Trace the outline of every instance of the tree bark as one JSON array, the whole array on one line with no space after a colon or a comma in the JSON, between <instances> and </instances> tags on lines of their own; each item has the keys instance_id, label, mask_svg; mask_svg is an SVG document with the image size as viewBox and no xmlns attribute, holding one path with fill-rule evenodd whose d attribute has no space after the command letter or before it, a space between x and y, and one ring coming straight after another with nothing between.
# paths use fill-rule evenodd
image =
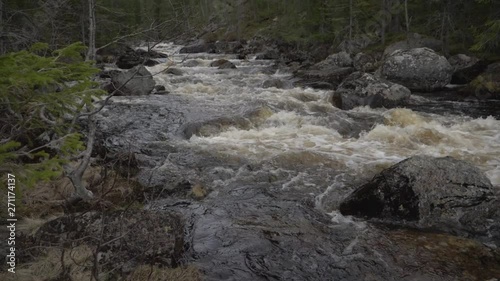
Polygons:
<instances>
[{"instance_id":1,"label":"tree bark","mask_svg":"<svg viewBox=\"0 0 500 281\"><path fill-rule=\"evenodd\" d=\"M3 17L4 9L3 0L0 0L0 36L4 35L3 34L4 25L3 21ZM4 39L1 39L0 42L0 55L5 53L4 47L5 49L4 43Z\"/></svg>"},{"instance_id":2,"label":"tree bark","mask_svg":"<svg viewBox=\"0 0 500 281\"><path fill-rule=\"evenodd\" d=\"M382 45L385 45L386 37L386 33L385 35L386 29L386 15L387 13L386 2L387 4L386 0L382 0L381 3L381 12L382 10L381 19L381 37Z\"/></svg>"},{"instance_id":3,"label":"tree bark","mask_svg":"<svg viewBox=\"0 0 500 281\"><path fill-rule=\"evenodd\" d=\"M407 0L404 1L405 15L406 31L406 36L407 40L409 40L410 32L410 25L409 20L408 9Z\"/></svg>"},{"instance_id":4,"label":"tree bark","mask_svg":"<svg viewBox=\"0 0 500 281\"><path fill-rule=\"evenodd\" d=\"M93 198L93 193L86 188L84 183L83 178L84 173L88 166L90 162L96 134L96 123L91 115L88 116L89 132L87 138L86 149L83 154L83 158L77 167L70 171L69 172L70 167L68 166L65 167L66 172L66 176L70 179L75 189L77 197L78 197L84 200L88 200Z\"/></svg>"},{"instance_id":5,"label":"tree bark","mask_svg":"<svg viewBox=\"0 0 500 281\"><path fill-rule=\"evenodd\" d=\"M86 58L86 60L95 60L96 58L96 25L95 0L88 0L89 16L89 43L88 50Z\"/></svg>"},{"instance_id":6,"label":"tree bark","mask_svg":"<svg viewBox=\"0 0 500 281\"><path fill-rule=\"evenodd\" d=\"M353 22L353 0L349 0L349 39L352 40Z\"/></svg>"}]
</instances>

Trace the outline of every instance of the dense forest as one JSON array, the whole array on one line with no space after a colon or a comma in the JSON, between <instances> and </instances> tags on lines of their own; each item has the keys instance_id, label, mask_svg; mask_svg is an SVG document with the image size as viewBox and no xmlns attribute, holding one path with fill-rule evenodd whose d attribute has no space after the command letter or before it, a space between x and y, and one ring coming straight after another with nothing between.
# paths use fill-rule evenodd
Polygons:
<instances>
[{"instance_id":1,"label":"dense forest","mask_svg":"<svg viewBox=\"0 0 500 281\"><path fill-rule=\"evenodd\" d=\"M89 7L95 6L97 46L102 46L112 39L143 40L162 40L182 37L191 38L196 35L208 40L222 40L249 39L256 35L282 39L302 44L321 42L338 44L345 39L363 37L370 38L372 42L385 44L404 38L407 33L419 33L444 41L445 52L478 52L484 54L498 53L500 26L500 2L493 0L453 1L449 0L305 0L240 0L236 1L220 0L211 1L205 0L143 0L53 0L39 1L17 0L1 0L0 5L0 45L0 53L26 48L36 42L47 42L54 50L79 40L87 45L89 40Z\"/></svg>"}]
</instances>

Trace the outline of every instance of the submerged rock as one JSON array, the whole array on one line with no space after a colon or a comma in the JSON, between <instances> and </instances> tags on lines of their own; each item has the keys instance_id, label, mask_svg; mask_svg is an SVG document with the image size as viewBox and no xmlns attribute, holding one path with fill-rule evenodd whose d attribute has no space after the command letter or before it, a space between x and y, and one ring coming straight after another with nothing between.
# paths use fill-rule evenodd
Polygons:
<instances>
[{"instance_id":1,"label":"submerged rock","mask_svg":"<svg viewBox=\"0 0 500 281\"><path fill-rule=\"evenodd\" d=\"M164 72L165 74L169 74L177 76L181 76L183 75L183 71L181 69L175 68L167 68Z\"/></svg>"},{"instance_id":2,"label":"submerged rock","mask_svg":"<svg viewBox=\"0 0 500 281\"><path fill-rule=\"evenodd\" d=\"M210 63L210 66L213 67L217 67L220 69L235 69L236 67L233 63L225 59L220 59L215 61L214 61Z\"/></svg>"},{"instance_id":3,"label":"submerged rock","mask_svg":"<svg viewBox=\"0 0 500 281\"><path fill-rule=\"evenodd\" d=\"M388 108L403 105L409 100L412 91L401 85L397 84L378 78L373 75L366 73L356 72L347 77L339 86L337 90L332 97L332 102L335 106L345 110L349 110L358 106L369 106L373 108L382 107Z\"/></svg>"},{"instance_id":4,"label":"submerged rock","mask_svg":"<svg viewBox=\"0 0 500 281\"><path fill-rule=\"evenodd\" d=\"M113 90L117 89L117 93L114 95L133 96L137 96L146 95L150 94L153 90L155 86L155 82L150 72L143 66L138 66L128 71L120 73L117 75L112 77L112 84Z\"/></svg>"},{"instance_id":5,"label":"submerged rock","mask_svg":"<svg viewBox=\"0 0 500 281\"><path fill-rule=\"evenodd\" d=\"M446 58L437 54L433 50L426 48L418 48L407 50L399 50L392 53L383 63L381 69L381 77L386 79L392 82L400 84L405 86L411 90L424 91L430 91L442 88L449 84L451 80L453 71L452 67Z\"/></svg>"},{"instance_id":6,"label":"submerged rock","mask_svg":"<svg viewBox=\"0 0 500 281\"><path fill-rule=\"evenodd\" d=\"M358 188L341 203L340 210L344 215L351 215L369 218L375 218L398 224L409 225L421 228L429 228L478 238L500 244L500 201L487 177L477 168L466 162L449 157L437 158L426 156L415 156L399 163L383 171L366 184Z\"/></svg>"},{"instance_id":7,"label":"submerged rock","mask_svg":"<svg viewBox=\"0 0 500 281\"><path fill-rule=\"evenodd\" d=\"M262 85L263 88L270 88L272 87L279 88L279 89L284 87L284 84L282 80L278 79L269 79L265 81L264 81Z\"/></svg>"}]
</instances>

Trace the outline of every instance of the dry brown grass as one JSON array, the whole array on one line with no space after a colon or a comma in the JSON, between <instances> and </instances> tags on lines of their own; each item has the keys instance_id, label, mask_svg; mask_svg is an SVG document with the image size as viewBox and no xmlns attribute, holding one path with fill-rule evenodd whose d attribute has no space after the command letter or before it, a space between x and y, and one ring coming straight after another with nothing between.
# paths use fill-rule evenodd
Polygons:
<instances>
[{"instance_id":1,"label":"dry brown grass","mask_svg":"<svg viewBox=\"0 0 500 281\"><path fill-rule=\"evenodd\" d=\"M64 177L50 182L43 182L38 184L34 187L22 191L21 203L19 204L21 209L17 216L35 218L43 218L64 212L63 206L66 200L72 197L74 189L69 179ZM135 198L139 185L135 182L124 178L111 170L103 179L101 167L89 167L86 171L83 178L88 187L95 194L95 199L90 204L99 208L104 206L109 209L117 209L130 204L140 198Z\"/></svg>"},{"instance_id":2,"label":"dry brown grass","mask_svg":"<svg viewBox=\"0 0 500 281\"><path fill-rule=\"evenodd\" d=\"M11 281L69 280L76 281L86 281L93 280L92 275L94 264L93 249L87 245L83 244L71 249L65 249L54 247L41 248L41 254L28 261L16 265L16 274L5 272L0 273L0 280ZM54 181L46 183L39 183L35 187L22 191L21 203L15 204L22 207L17 214L20 220L17 226L20 233L28 237L33 237L41 226L48 221L64 214L63 203L72 196L74 190L70 181L66 177ZM138 184L112 171L103 178L101 167L89 167L85 173L84 179L89 189L95 194L95 199L90 204L90 210L102 210L103 205L108 209L121 209L127 207L141 205L141 198L136 197L140 190ZM200 272L193 266L182 267L173 269L147 265L140 265L128 276L118 280L137 281L143 281L147 280L156 281L172 280L179 281L201 281ZM193 191L194 195L203 197L207 194L202 186L197 186ZM99 280L116 280L117 276L106 276L110 273L104 272L99 274ZM66 270L63 276L63 266Z\"/></svg>"},{"instance_id":3,"label":"dry brown grass","mask_svg":"<svg viewBox=\"0 0 500 281\"><path fill-rule=\"evenodd\" d=\"M62 255L62 250L55 247L47 248L44 256L37 257L36 261L16 266L16 274L8 273L0 274L0 280L12 281L31 281L50 280L59 277L62 272L62 260L68 272L69 278L62 278L77 281L90 281L93 263L93 252L91 248L85 245L80 245L80 246L70 249L64 251L64 258Z\"/></svg>"},{"instance_id":4,"label":"dry brown grass","mask_svg":"<svg viewBox=\"0 0 500 281\"><path fill-rule=\"evenodd\" d=\"M46 280L83 281L96 280L92 277L93 261L93 252L91 248L85 245L81 245L70 250L65 250L63 259L62 256L62 250L54 247L47 249L46 254L38 258L36 261L18 266L15 274L9 273L0 273L0 280L9 281L37 281ZM200 271L194 266L188 266L176 268L161 268L157 266L145 265L140 265L129 275L123 278L107 276L108 272L99 273L99 280L114 280L137 281L202 281ZM66 268L67 275L62 275L63 268L61 260L63 261Z\"/></svg>"}]
</instances>

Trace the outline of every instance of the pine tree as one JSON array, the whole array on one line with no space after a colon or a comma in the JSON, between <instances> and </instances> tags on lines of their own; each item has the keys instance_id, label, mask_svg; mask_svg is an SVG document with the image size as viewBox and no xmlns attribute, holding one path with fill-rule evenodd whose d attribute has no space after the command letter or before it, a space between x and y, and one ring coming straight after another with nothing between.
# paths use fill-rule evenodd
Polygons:
<instances>
[{"instance_id":1,"label":"pine tree","mask_svg":"<svg viewBox=\"0 0 500 281\"><path fill-rule=\"evenodd\" d=\"M47 44L36 44L28 51L21 51L0 56L0 171L14 173L22 184L29 187L42 180L48 180L61 175L63 171L63 165L69 162L71 158L85 149L83 135L79 133L78 120L80 114L93 108L92 97L104 94L91 79L99 69L94 68L91 62L85 62L82 55L87 48L80 43L75 43L65 48L55 51L49 56L44 55L48 53Z\"/></svg>"}]
</instances>

